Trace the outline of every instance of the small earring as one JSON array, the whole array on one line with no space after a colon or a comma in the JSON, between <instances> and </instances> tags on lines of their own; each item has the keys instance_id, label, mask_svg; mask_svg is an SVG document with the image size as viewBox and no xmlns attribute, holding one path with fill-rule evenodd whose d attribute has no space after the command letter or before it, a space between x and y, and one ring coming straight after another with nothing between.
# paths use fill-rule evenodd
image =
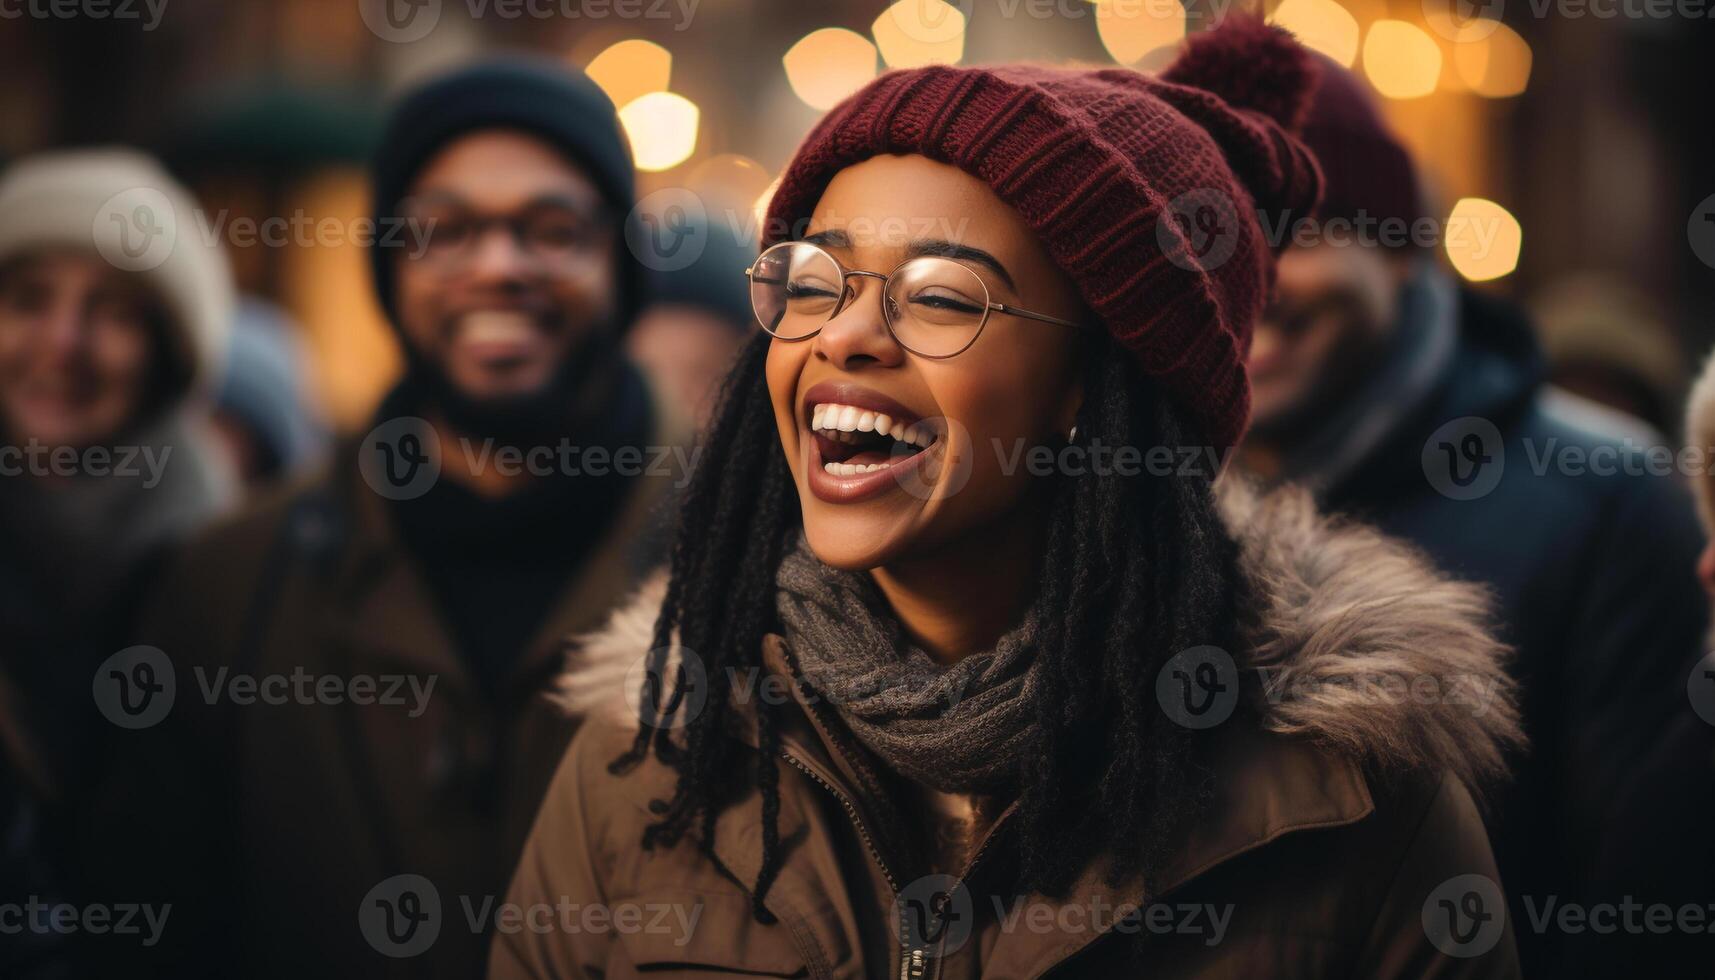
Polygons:
<instances>
[{"instance_id":1,"label":"small earring","mask_svg":"<svg viewBox=\"0 0 1715 980\"><path fill-rule=\"evenodd\" d=\"M1078 431L1077 425L1073 425L1070 430L1067 437L1068 443L1076 443Z\"/></svg>"}]
</instances>

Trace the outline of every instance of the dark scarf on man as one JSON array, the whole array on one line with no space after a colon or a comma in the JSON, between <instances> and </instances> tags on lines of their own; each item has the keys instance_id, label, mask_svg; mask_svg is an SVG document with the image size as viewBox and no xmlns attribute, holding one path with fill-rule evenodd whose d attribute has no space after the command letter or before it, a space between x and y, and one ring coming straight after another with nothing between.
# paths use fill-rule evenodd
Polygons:
<instances>
[{"instance_id":1,"label":"dark scarf on man","mask_svg":"<svg viewBox=\"0 0 1715 980\"><path fill-rule=\"evenodd\" d=\"M496 695L583 565L604 538L641 477L611 469L600 475L557 472L532 478L506 497L487 497L444 475L423 495L391 504L403 544L418 562L460 654L482 690ZM584 376L589 384L567 396L568 409L555 424L494 425L485 433L460 433L478 449L497 451L503 446L556 448L562 440L582 453L596 447L606 451L608 460L622 447L645 447L656 422L646 383L635 366L617 356L603 358L600 374ZM380 419L412 415L440 407L428 397L433 388L410 376L383 403ZM466 465L465 447L448 448L459 466Z\"/></svg>"},{"instance_id":2,"label":"dark scarf on man","mask_svg":"<svg viewBox=\"0 0 1715 980\"><path fill-rule=\"evenodd\" d=\"M1016 790L1019 765L1033 723L1038 627L1032 618L1002 636L993 648L946 666L911 642L868 575L837 570L821 562L803 541L783 561L777 575L777 608L787 643L811 689L828 700L855 738L891 769L920 785L945 793L1000 795Z\"/></svg>"}]
</instances>

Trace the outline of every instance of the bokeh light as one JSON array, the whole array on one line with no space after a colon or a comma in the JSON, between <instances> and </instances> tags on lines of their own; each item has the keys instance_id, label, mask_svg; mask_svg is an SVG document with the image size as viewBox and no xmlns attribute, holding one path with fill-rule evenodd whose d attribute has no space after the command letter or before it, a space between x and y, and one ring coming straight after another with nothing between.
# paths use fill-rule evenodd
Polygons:
<instances>
[{"instance_id":1,"label":"bokeh light","mask_svg":"<svg viewBox=\"0 0 1715 980\"><path fill-rule=\"evenodd\" d=\"M1325 55L1342 66L1350 67L1356 59L1360 44L1360 29L1357 19L1335 0L1284 0L1269 18L1272 22L1292 32L1304 45Z\"/></svg>"},{"instance_id":2,"label":"bokeh light","mask_svg":"<svg viewBox=\"0 0 1715 980\"><path fill-rule=\"evenodd\" d=\"M585 73L603 89L616 106L624 106L642 96L653 92L666 91L669 87L672 63L671 53L664 47L646 40L633 39L618 42L601 51L585 68Z\"/></svg>"},{"instance_id":3,"label":"bokeh light","mask_svg":"<svg viewBox=\"0 0 1715 980\"><path fill-rule=\"evenodd\" d=\"M1185 37L1186 25L1185 10L1180 3L1169 0L1095 0L1097 28L1101 41L1113 59L1122 65L1134 65L1153 52L1178 44Z\"/></svg>"},{"instance_id":4,"label":"bokeh light","mask_svg":"<svg viewBox=\"0 0 1715 980\"><path fill-rule=\"evenodd\" d=\"M695 151L700 112L695 104L683 96L668 92L652 92L630 101L619 110L619 117L631 144L635 163L638 169L647 172L658 172L672 168L687 159Z\"/></svg>"},{"instance_id":5,"label":"bokeh light","mask_svg":"<svg viewBox=\"0 0 1715 980\"><path fill-rule=\"evenodd\" d=\"M1450 262L1458 273L1468 281L1481 282L1506 276L1516 269L1522 246L1522 227L1516 218L1500 204L1483 198L1467 197L1457 201L1451 211L1446 224L1445 247Z\"/></svg>"},{"instance_id":6,"label":"bokeh light","mask_svg":"<svg viewBox=\"0 0 1715 980\"><path fill-rule=\"evenodd\" d=\"M872 31L879 54L890 68L908 68L936 64L955 64L963 57L967 19L960 9L942 0L897 0L873 22Z\"/></svg>"},{"instance_id":7,"label":"bokeh light","mask_svg":"<svg viewBox=\"0 0 1715 980\"><path fill-rule=\"evenodd\" d=\"M1455 40L1453 60L1456 73L1469 89L1479 95L1491 98L1508 98L1521 94L1528 85L1532 63L1532 53L1526 41L1512 29L1502 24L1494 23L1477 38ZM1467 27L1475 34L1478 29Z\"/></svg>"},{"instance_id":8,"label":"bokeh light","mask_svg":"<svg viewBox=\"0 0 1715 980\"><path fill-rule=\"evenodd\" d=\"M1388 98L1407 99L1422 97L1435 91L1442 64L1442 55L1434 39L1423 29L1405 21L1381 20L1371 25L1363 46L1363 69L1377 91Z\"/></svg>"},{"instance_id":9,"label":"bokeh light","mask_svg":"<svg viewBox=\"0 0 1715 980\"><path fill-rule=\"evenodd\" d=\"M877 72L877 49L868 39L852 31L839 28L825 28L811 33L800 40L784 55L783 62L789 83L796 96L814 109L827 110L874 78Z\"/></svg>"}]
</instances>

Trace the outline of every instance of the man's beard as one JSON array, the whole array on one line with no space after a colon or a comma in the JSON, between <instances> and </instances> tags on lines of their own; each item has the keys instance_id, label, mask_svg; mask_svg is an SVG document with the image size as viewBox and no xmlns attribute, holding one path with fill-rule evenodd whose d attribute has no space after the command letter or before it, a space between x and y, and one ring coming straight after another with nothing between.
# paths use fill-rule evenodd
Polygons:
<instances>
[{"instance_id":1,"label":"man's beard","mask_svg":"<svg viewBox=\"0 0 1715 980\"><path fill-rule=\"evenodd\" d=\"M529 448L550 443L576 433L595 417L611 394L622 359L612 324L598 324L585 339L564 355L548 380L531 390L507 395L474 397L461 390L439 365L407 347L405 375L400 385L421 410L437 413L447 426L459 435L508 447Z\"/></svg>"},{"instance_id":2,"label":"man's beard","mask_svg":"<svg viewBox=\"0 0 1715 980\"><path fill-rule=\"evenodd\" d=\"M1292 402L1266 417L1253 417L1248 438L1288 451L1315 437L1352 404L1365 373L1373 368L1385 353L1386 339L1378 337L1379 329L1366 327L1346 327L1323 362L1315 367L1308 382Z\"/></svg>"}]
</instances>

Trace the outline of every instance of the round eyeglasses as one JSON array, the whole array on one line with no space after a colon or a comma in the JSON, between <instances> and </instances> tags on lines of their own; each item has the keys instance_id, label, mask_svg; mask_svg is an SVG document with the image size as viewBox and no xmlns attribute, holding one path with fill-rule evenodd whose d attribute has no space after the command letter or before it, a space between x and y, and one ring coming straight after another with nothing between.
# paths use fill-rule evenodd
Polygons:
<instances>
[{"instance_id":1,"label":"round eyeglasses","mask_svg":"<svg viewBox=\"0 0 1715 980\"><path fill-rule=\"evenodd\" d=\"M773 337L785 341L809 340L846 307L856 293L849 280L855 276L882 280L882 311L891 336L905 349L927 358L950 358L965 351L976 342L993 311L1073 328L1081 324L993 301L982 277L960 262L942 256L920 256L906 260L888 274L845 269L829 252L807 242L784 242L766 249L745 273L749 281L752 306L761 327Z\"/></svg>"}]
</instances>

